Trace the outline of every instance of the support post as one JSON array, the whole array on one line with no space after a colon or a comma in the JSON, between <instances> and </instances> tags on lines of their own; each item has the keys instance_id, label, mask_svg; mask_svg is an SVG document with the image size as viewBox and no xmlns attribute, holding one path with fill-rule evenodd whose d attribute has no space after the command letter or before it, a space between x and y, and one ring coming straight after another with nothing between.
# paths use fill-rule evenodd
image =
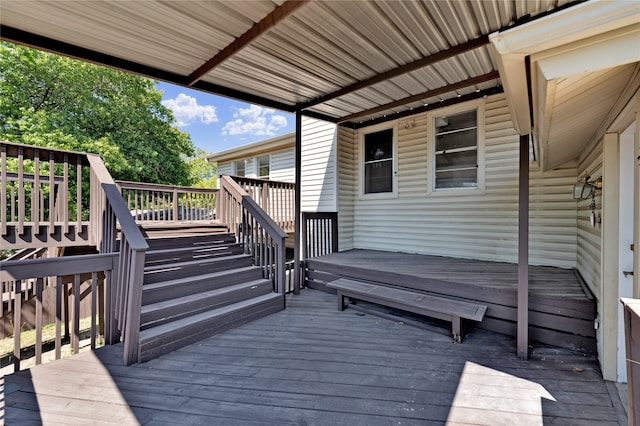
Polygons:
<instances>
[{"instance_id":1,"label":"support post","mask_svg":"<svg viewBox=\"0 0 640 426\"><path fill-rule=\"evenodd\" d=\"M634 190L633 192L635 199L633 203L634 207L634 239L633 268L634 272L633 281L633 297L640 300L640 196L638 192L640 189L640 94L636 94L635 105L635 127L634 150Z\"/></svg>"},{"instance_id":2,"label":"support post","mask_svg":"<svg viewBox=\"0 0 640 426\"><path fill-rule=\"evenodd\" d=\"M518 244L518 292L517 315L517 353L519 358L524 360L528 359L528 346L529 342L528 329L528 251L529 203L529 135L521 135L519 146L519 221Z\"/></svg>"},{"instance_id":3,"label":"support post","mask_svg":"<svg viewBox=\"0 0 640 426\"><path fill-rule=\"evenodd\" d=\"M301 216L301 148L302 142L301 123L302 119L301 110L296 110L295 162L295 170L294 217L294 294L299 294L301 286L301 250L300 241L301 234L300 230Z\"/></svg>"}]
</instances>

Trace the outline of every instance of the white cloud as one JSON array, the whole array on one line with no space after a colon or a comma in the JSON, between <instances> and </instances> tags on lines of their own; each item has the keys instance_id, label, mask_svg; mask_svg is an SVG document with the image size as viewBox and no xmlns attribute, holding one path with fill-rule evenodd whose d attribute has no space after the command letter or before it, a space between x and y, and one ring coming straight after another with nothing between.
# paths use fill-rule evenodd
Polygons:
<instances>
[{"instance_id":1,"label":"white cloud","mask_svg":"<svg viewBox=\"0 0 640 426\"><path fill-rule=\"evenodd\" d=\"M275 114L275 110L254 105L252 105L247 109L239 108L233 115L235 120L227 122L222 130L222 135L239 135L246 134L271 136L276 134L274 133L287 125L286 117Z\"/></svg>"},{"instance_id":2,"label":"white cloud","mask_svg":"<svg viewBox=\"0 0 640 426\"><path fill-rule=\"evenodd\" d=\"M162 101L162 105L172 110L174 116L178 127L185 127L199 120L202 124L208 124L219 121L216 112L216 107L212 105L199 105L197 99L181 92L176 98Z\"/></svg>"}]
</instances>

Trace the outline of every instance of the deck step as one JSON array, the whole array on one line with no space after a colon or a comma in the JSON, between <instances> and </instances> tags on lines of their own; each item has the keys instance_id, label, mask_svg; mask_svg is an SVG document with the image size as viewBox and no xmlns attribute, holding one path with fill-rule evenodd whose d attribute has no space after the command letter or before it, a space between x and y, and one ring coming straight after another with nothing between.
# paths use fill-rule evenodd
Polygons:
<instances>
[{"instance_id":1,"label":"deck step","mask_svg":"<svg viewBox=\"0 0 640 426\"><path fill-rule=\"evenodd\" d=\"M246 266L244 267L210 273L151 283L143 285L142 298L142 304L145 305L178 298L193 294L209 291L245 282L257 280L262 278L262 273L259 267L252 266Z\"/></svg>"},{"instance_id":2,"label":"deck step","mask_svg":"<svg viewBox=\"0 0 640 426\"><path fill-rule=\"evenodd\" d=\"M144 283L146 284L192 276L196 276L226 270L240 268L252 265L252 260L250 256L242 254L210 258L201 260L195 260L180 262L161 263L156 265L145 266L144 273Z\"/></svg>"},{"instance_id":3,"label":"deck step","mask_svg":"<svg viewBox=\"0 0 640 426\"><path fill-rule=\"evenodd\" d=\"M279 294L271 293L193 315L161 325L140 331L139 362L144 362L203 339L284 309L284 296Z\"/></svg>"},{"instance_id":4,"label":"deck step","mask_svg":"<svg viewBox=\"0 0 640 426\"><path fill-rule=\"evenodd\" d=\"M217 243L236 243L236 236L225 231L225 233L201 235L196 235L172 237L165 237L147 238L147 242L149 246L149 251L153 250L172 249L178 247L205 245Z\"/></svg>"},{"instance_id":5,"label":"deck step","mask_svg":"<svg viewBox=\"0 0 640 426\"><path fill-rule=\"evenodd\" d=\"M202 312L244 300L250 299L254 297L272 293L272 284L270 280L264 279L258 279L212 290L189 295L142 306L141 315L141 329L146 329Z\"/></svg>"},{"instance_id":6,"label":"deck step","mask_svg":"<svg viewBox=\"0 0 640 426\"><path fill-rule=\"evenodd\" d=\"M164 262L180 262L192 260L199 260L216 257L243 254L243 248L241 244L224 242L219 242L211 244L204 244L192 246L167 248L163 249L150 250L146 251L145 262L147 266Z\"/></svg>"}]
</instances>

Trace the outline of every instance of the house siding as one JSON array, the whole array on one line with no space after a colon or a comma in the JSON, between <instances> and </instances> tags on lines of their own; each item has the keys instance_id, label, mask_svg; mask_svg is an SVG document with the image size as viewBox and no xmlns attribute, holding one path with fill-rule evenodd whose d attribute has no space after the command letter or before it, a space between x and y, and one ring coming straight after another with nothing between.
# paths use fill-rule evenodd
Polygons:
<instances>
[{"instance_id":1,"label":"house siding","mask_svg":"<svg viewBox=\"0 0 640 426\"><path fill-rule=\"evenodd\" d=\"M577 202L577 268L589 288L595 297L599 299L601 292L601 227L598 225L592 226L590 221L591 207L591 198ZM592 180L602 176L603 147L601 139L593 148L578 164L578 177L583 177L588 174ZM596 214L601 214L601 195L599 192L596 196Z\"/></svg>"},{"instance_id":2,"label":"house siding","mask_svg":"<svg viewBox=\"0 0 640 426\"><path fill-rule=\"evenodd\" d=\"M336 165L337 153L337 125L308 117L303 117L302 124L302 141L301 154L302 158L301 183L301 189L303 196L301 202L301 211L306 212L332 212L337 210L337 169Z\"/></svg>"},{"instance_id":3,"label":"house siding","mask_svg":"<svg viewBox=\"0 0 640 426\"><path fill-rule=\"evenodd\" d=\"M222 162L217 164L217 170L219 175L232 175L234 171L233 172L233 167L231 162Z\"/></svg>"},{"instance_id":4,"label":"house siding","mask_svg":"<svg viewBox=\"0 0 640 426\"><path fill-rule=\"evenodd\" d=\"M342 251L354 248L354 220L355 198L358 178L356 165L357 133L355 130L343 127L339 127L338 136L339 141L338 148L338 166L340 178L338 184L338 205L339 247Z\"/></svg>"},{"instance_id":5,"label":"house siding","mask_svg":"<svg viewBox=\"0 0 640 426\"><path fill-rule=\"evenodd\" d=\"M290 182L295 182L295 148L288 148L269 153L271 154L270 166L270 179L275 181ZM245 171L246 177L257 178L257 174L255 157L266 154L262 153L255 156L244 158L240 158L232 161L226 161L218 163L218 174L223 174L234 175L233 162L244 159L246 167Z\"/></svg>"},{"instance_id":6,"label":"house siding","mask_svg":"<svg viewBox=\"0 0 640 426\"><path fill-rule=\"evenodd\" d=\"M468 192L444 191L429 193L432 154L428 152L427 136L428 114L424 113L406 118L396 123L398 132L397 153L398 190L396 197L382 198L369 198L360 196L358 155L359 133L340 132L340 230L348 232L340 249L357 248L407 252L497 261L516 262L518 242L518 159L519 137L513 128L507 102L503 94L486 98L484 122L485 191ZM531 163L530 178L530 263L570 268L576 266L576 204L571 195L571 190L576 178L576 167L569 167L542 173L535 163ZM352 222L352 239L349 233Z\"/></svg>"}]
</instances>

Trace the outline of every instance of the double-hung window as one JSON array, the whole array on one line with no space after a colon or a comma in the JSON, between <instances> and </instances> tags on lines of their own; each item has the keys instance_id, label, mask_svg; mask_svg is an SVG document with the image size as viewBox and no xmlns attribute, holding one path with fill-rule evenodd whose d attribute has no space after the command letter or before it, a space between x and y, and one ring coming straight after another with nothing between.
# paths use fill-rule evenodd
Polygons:
<instances>
[{"instance_id":1,"label":"double-hung window","mask_svg":"<svg viewBox=\"0 0 640 426\"><path fill-rule=\"evenodd\" d=\"M257 165L258 177L262 179L269 179L270 173L270 155L265 155L257 157Z\"/></svg>"},{"instance_id":2,"label":"double-hung window","mask_svg":"<svg viewBox=\"0 0 640 426\"><path fill-rule=\"evenodd\" d=\"M434 190L456 188L479 188L479 139L478 110L475 108L470 110L444 115L435 115L433 123L434 127L434 153L435 161Z\"/></svg>"},{"instance_id":3,"label":"double-hung window","mask_svg":"<svg viewBox=\"0 0 640 426\"><path fill-rule=\"evenodd\" d=\"M394 162L393 158L394 152L394 130L392 128L365 134L363 142L364 160L363 180L364 184L364 194L392 193L394 191L393 184Z\"/></svg>"},{"instance_id":4,"label":"double-hung window","mask_svg":"<svg viewBox=\"0 0 640 426\"><path fill-rule=\"evenodd\" d=\"M234 162L234 174L237 176L242 177L246 176L246 171L245 160L239 160Z\"/></svg>"}]
</instances>

